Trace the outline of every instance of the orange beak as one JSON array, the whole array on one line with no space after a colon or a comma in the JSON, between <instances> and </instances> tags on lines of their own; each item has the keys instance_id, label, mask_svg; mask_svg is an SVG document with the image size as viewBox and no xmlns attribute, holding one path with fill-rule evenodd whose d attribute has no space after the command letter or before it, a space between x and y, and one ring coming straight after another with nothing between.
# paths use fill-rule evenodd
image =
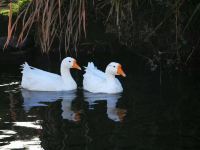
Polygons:
<instances>
[{"instance_id":1,"label":"orange beak","mask_svg":"<svg viewBox=\"0 0 200 150\"><path fill-rule=\"evenodd\" d=\"M80 66L77 64L76 60L74 60L72 67L73 68L75 68L81 70Z\"/></svg>"},{"instance_id":2,"label":"orange beak","mask_svg":"<svg viewBox=\"0 0 200 150\"><path fill-rule=\"evenodd\" d=\"M117 108L117 114L119 118L120 121L122 122L123 121L125 116L126 116L127 111L128 110L124 109Z\"/></svg>"},{"instance_id":3,"label":"orange beak","mask_svg":"<svg viewBox=\"0 0 200 150\"><path fill-rule=\"evenodd\" d=\"M81 120L81 115L80 117L81 113L79 111L77 112L75 112L74 121L77 122Z\"/></svg>"},{"instance_id":4,"label":"orange beak","mask_svg":"<svg viewBox=\"0 0 200 150\"><path fill-rule=\"evenodd\" d=\"M122 65L121 67L120 63L117 69L117 74L119 75L123 75L121 76L126 77L126 75L122 69Z\"/></svg>"}]
</instances>

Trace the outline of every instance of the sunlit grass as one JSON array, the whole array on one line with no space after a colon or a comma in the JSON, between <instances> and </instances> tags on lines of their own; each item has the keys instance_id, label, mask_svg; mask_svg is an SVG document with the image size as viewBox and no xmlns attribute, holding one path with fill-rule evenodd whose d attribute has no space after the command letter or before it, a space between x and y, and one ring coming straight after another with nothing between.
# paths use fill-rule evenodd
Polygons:
<instances>
[{"instance_id":1,"label":"sunlit grass","mask_svg":"<svg viewBox=\"0 0 200 150\"><path fill-rule=\"evenodd\" d=\"M7 9L2 9L0 13L2 15L8 15L9 14L9 10Z\"/></svg>"},{"instance_id":2,"label":"sunlit grass","mask_svg":"<svg viewBox=\"0 0 200 150\"><path fill-rule=\"evenodd\" d=\"M12 3L12 13L15 14L19 13L23 7L26 7L24 6L32 0L19 0L14 3ZM4 1L4 7L2 9L0 9L0 15L3 15L8 16L10 11L8 6L8 3L9 1L5 2ZM6 6L7 4L7 7L5 7Z\"/></svg>"}]
</instances>

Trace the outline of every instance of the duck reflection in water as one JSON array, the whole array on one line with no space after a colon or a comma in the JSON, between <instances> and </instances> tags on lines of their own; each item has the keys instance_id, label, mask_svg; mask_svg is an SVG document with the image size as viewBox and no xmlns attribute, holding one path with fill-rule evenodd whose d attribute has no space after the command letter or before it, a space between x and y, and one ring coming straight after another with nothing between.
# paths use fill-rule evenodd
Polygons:
<instances>
[{"instance_id":1,"label":"duck reflection in water","mask_svg":"<svg viewBox=\"0 0 200 150\"><path fill-rule=\"evenodd\" d=\"M121 122L123 121L125 116L126 116L126 111L127 113L126 109L120 108L117 107L117 103L120 98L121 98L121 94L108 94L100 93L96 94L88 92L85 91L84 94L85 99L89 104L90 108L94 108L93 107L96 103L97 105L99 101L106 101L107 103L107 109L106 111L108 118L116 122Z\"/></svg>"},{"instance_id":2,"label":"duck reflection in water","mask_svg":"<svg viewBox=\"0 0 200 150\"><path fill-rule=\"evenodd\" d=\"M36 107L38 107L47 106L46 102L51 103L60 100L62 100L61 103L62 114L61 115L63 119L66 119L70 121L76 121L74 122L80 121L80 117L81 111L77 110L72 110L72 100L73 102L76 98L76 91L55 92L45 92L31 91L23 89L21 90L24 100L24 104L23 102L24 110L27 112L29 112L31 108Z\"/></svg>"},{"instance_id":3,"label":"duck reflection in water","mask_svg":"<svg viewBox=\"0 0 200 150\"><path fill-rule=\"evenodd\" d=\"M81 119L81 115L82 111L80 110L73 109L72 102L74 99L75 101L75 98L71 100L63 99L61 103L62 107L62 112L63 110L62 114L62 118L65 119L69 120L70 121L79 122Z\"/></svg>"}]
</instances>

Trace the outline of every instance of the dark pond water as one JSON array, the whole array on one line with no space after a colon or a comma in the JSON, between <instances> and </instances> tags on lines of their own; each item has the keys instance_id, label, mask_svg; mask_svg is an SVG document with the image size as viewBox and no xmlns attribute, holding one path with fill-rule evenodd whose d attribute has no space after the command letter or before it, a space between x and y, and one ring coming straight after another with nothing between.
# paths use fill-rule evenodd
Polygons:
<instances>
[{"instance_id":1,"label":"dark pond water","mask_svg":"<svg viewBox=\"0 0 200 150\"><path fill-rule=\"evenodd\" d=\"M83 91L80 87L77 91L65 92L32 92L20 89L20 84L21 76L18 69L15 71L2 71L0 74L0 149L31 149L64 150L68 149L73 150L135 150L186 150L200 150L200 85L198 73L164 72L161 75L159 71L152 72L139 66L135 71L127 71L127 78L119 78L123 83L124 89L124 93L115 95L99 94L93 94ZM76 79L81 80L74 74Z\"/></svg>"}]
</instances>

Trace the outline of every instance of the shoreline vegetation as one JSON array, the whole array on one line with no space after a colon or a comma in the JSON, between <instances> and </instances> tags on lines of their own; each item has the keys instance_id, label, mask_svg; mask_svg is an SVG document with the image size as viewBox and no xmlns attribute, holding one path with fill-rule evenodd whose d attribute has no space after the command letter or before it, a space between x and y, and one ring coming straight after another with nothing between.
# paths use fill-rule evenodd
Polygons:
<instances>
[{"instance_id":1,"label":"shoreline vegetation","mask_svg":"<svg viewBox=\"0 0 200 150\"><path fill-rule=\"evenodd\" d=\"M115 51L115 49L124 48L116 51L128 51L144 58L154 70L162 64L178 67L187 66L191 66L191 63L199 62L200 34L200 2L196 1L180 0L132 0L122 1L124 0L37 0L13 0L7 1L3 0L0 4L0 17L3 18L1 22L5 28L1 30L7 35L7 39L4 45L5 50L13 36L17 38L16 46L20 46L28 39L34 41L34 46L41 50L42 53L48 53L52 51L57 51L61 54L71 52L76 54L80 51L87 51L92 48L91 52L101 48L107 50Z\"/></svg>"}]
</instances>

